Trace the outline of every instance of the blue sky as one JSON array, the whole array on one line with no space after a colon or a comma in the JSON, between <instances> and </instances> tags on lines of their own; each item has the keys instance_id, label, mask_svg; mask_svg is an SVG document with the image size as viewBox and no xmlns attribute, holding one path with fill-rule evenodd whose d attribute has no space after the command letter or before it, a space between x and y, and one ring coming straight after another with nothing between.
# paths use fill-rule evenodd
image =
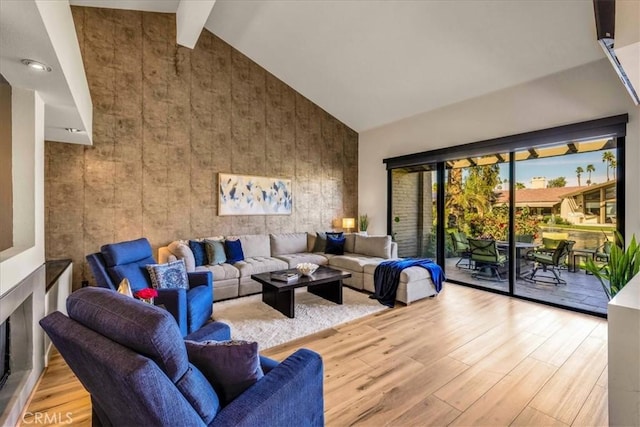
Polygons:
<instances>
[{"instance_id":1,"label":"blue sky","mask_svg":"<svg viewBox=\"0 0 640 427\"><path fill-rule=\"evenodd\" d=\"M532 177L546 177L548 181L559 177L564 176L567 181L567 186L578 186L577 177L575 171L578 166L581 166L585 171L581 176L581 183L584 187L588 178L588 174L586 168L588 164L592 164L595 168L595 172L592 172L591 177L592 183L602 183L606 181L606 163L602 162L602 155L604 151L596 151L587 153L568 155L548 158L527 160L516 163L516 182L521 182L529 188ZM502 179L508 178L508 165L502 164L500 174ZM613 177L613 172L611 169L609 172L611 180ZM612 151L614 155L616 151Z\"/></svg>"}]
</instances>

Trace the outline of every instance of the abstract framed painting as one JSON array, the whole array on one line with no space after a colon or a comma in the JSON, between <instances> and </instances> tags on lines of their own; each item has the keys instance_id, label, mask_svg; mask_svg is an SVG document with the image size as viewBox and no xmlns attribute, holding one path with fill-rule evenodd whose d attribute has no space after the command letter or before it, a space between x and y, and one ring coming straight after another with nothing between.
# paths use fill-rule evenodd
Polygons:
<instances>
[{"instance_id":1,"label":"abstract framed painting","mask_svg":"<svg viewBox=\"0 0 640 427\"><path fill-rule=\"evenodd\" d=\"M218 216L233 215L290 215L292 211L292 181L288 179L219 173L218 204Z\"/></svg>"}]
</instances>

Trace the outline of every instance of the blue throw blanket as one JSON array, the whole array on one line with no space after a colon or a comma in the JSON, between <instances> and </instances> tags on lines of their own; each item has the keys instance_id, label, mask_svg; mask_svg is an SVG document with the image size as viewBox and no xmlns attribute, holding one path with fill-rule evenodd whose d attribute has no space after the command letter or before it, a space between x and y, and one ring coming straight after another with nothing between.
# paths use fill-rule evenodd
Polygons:
<instances>
[{"instance_id":1,"label":"blue throw blanket","mask_svg":"<svg viewBox=\"0 0 640 427\"><path fill-rule=\"evenodd\" d=\"M401 273L404 269L415 266L419 266L428 270L432 281L438 293L441 291L443 282L445 278L442 268L431 260L427 259L409 258L405 259L386 261L379 264L374 273L374 279L375 293L369 298L376 299L382 304L390 307L394 307Z\"/></svg>"}]
</instances>

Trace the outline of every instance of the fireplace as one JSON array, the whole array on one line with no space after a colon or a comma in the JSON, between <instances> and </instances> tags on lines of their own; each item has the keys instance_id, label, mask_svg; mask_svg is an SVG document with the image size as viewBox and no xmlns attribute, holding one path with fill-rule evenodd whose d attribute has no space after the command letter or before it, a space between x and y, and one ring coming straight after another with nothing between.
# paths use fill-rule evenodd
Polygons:
<instances>
[{"instance_id":1,"label":"fireplace","mask_svg":"<svg viewBox=\"0 0 640 427\"><path fill-rule=\"evenodd\" d=\"M8 319L1 324L0 325L0 389L2 389L6 382L9 376L10 372L10 328L9 319Z\"/></svg>"}]
</instances>

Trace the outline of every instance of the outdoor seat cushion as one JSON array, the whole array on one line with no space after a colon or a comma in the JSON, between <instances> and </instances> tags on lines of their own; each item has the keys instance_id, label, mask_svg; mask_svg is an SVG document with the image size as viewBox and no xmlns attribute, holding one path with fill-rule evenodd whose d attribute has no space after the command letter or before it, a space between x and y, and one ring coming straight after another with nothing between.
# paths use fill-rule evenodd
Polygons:
<instances>
[{"instance_id":1,"label":"outdoor seat cushion","mask_svg":"<svg viewBox=\"0 0 640 427\"><path fill-rule=\"evenodd\" d=\"M240 271L240 277L247 277L253 274L256 274L273 271L287 269L289 268L287 262L275 258L267 257L252 257L236 263L233 265Z\"/></svg>"},{"instance_id":2,"label":"outdoor seat cushion","mask_svg":"<svg viewBox=\"0 0 640 427\"><path fill-rule=\"evenodd\" d=\"M230 279L238 278L240 275L239 270L231 264L224 263L217 265L207 265L196 267L195 271L209 271L213 274L213 278L214 282L219 281Z\"/></svg>"},{"instance_id":3,"label":"outdoor seat cushion","mask_svg":"<svg viewBox=\"0 0 640 427\"><path fill-rule=\"evenodd\" d=\"M506 255L500 254L497 255L497 260L495 256L487 255L477 255L472 253L471 259L476 262L497 263L505 263L507 259Z\"/></svg>"},{"instance_id":4,"label":"outdoor seat cushion","mask_svg":"<svg viewBox=\"0 0 640 427\"><path fill-rule=\"evenodd\" d=\"M553 264L553 254L541 253L534 253L533 257L535 261L542 262L543 264L547 264L549 265Z\"/></svg>"},{"instance_id":5,"label":"outdoor seat cushion","mask_svg":"<svg viewBox=\"0 0 640 427\"><path fill-rule=\"evenodd\" d=\"M303 263L312 263L320 265L325 265L328 263L328 259L324 255L305 252L306 253L297 253L285 255L277 255L276 258L280 259L288 263L289 268L295 268L298 264Z\"/></svg>"},{"instance_id":6,"label":"outdoor seat cushion","mask_svg":"<svg viewBox=\"0 0 640 427\"><path fill-rule=\"evenodd\" d=\"M348 253L344 255L337 255L329 259L329 265L336 268L349 270L358 273L362 273L364 270L364 266L368 264L376 264L376 265L385 260L386 259L351 253Z\"/></svg>"}]
</instances>

